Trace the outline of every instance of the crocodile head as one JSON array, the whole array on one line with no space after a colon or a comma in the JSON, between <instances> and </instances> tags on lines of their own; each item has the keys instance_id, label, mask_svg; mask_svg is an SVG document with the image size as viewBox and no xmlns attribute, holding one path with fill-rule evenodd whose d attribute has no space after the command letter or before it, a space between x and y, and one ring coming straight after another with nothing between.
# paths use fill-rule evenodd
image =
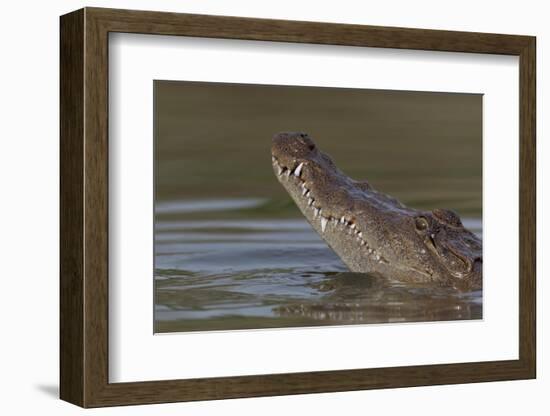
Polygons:
<instances>
[{"instance_id":1,"label":"crocodile head","mask_svg":"<svg viewBox=\"0 0 550 416\"><path fill-rule=\"evenodd\" d=\"M466 291L480 289L482 285L482 242L477 236L463 226L457 214L450 210L440 209L425 211L409 208L391 196L378 192L366 181L356 181L340 171L328 155L320 151L312 139L305 133L286 132L275 135L272 142L272 163L276 176L311 225L352 271L368 273L404 282L433 283Z\"/></svg>"}]
</instances>

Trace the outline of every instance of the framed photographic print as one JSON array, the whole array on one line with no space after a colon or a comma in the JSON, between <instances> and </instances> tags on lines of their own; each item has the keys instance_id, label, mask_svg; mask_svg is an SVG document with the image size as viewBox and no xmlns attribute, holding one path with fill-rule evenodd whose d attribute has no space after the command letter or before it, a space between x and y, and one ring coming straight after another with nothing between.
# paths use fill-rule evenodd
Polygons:
<instances>
[{"instance_id":1,"label":"framed photographic print","mask_svg":"<svg viewBox=\"0 0 550 416\"><path fill-rule=\"evenodd\" d=\"M535 282L535 37L91 8L61 16L61 398L84 407L91 407L535 378L536 371Z\"/></svg>"}]
</instances>

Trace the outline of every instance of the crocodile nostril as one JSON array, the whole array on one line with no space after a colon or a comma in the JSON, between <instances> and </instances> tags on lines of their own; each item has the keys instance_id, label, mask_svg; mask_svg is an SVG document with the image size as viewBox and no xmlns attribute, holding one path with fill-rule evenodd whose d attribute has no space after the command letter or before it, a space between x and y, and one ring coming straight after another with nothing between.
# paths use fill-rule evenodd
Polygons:
<instances>
[{"instance_id":1,"label":"crocodile nostril","mask_svg":"<svg viewBox=\"0 0 550 416\"><path fill-rule=\"evenodd\" d=\"M312 139L311 139L307 133L299 133L298 136L298 140L304 145L305 145L308 150L311 151L315 150L316 147L315 144Z\"/></svg>"}]
</instances>

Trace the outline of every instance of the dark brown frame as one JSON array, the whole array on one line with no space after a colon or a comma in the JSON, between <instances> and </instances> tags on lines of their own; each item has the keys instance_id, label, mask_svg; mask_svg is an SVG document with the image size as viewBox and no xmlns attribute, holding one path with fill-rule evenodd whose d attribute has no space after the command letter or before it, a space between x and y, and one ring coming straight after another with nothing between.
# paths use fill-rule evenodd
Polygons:
<instances>
[{"instance_id":1,"label":"dark brown frame","mask_svg":"<svg viewBox=\"0 0 550 416\"><path fill-rule=\"evenodd\" d=\"M91 8L86 8L62 16L60 20L61 38L60 49L61 80L60 103L61 154L60 331L60 395L63 400L85 407L91 407L339 391L536 378L535 233L535 67L536 39L528 36L444 31L230 17ZM519 360L514 360L281 374L126 383L109 383L108 376L108 65L108 36L109 32L118 32L358 46L512 55L519 56L520 74L520 177Z\"/></svg>"}]
</instances>

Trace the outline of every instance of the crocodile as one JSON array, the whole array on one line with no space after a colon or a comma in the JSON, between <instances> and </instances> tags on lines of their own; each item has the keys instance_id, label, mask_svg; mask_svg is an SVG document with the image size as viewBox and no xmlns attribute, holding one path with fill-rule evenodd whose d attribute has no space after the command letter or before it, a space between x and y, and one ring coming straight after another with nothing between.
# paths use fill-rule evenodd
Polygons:
<instances>
[{"instance_id":1,"label":"crocodile","mask_svg":"<svg viewBox=\"0 0 550 416\"><path fill-rule=\"evenodd\" d=\"M464 227L459 216L454 211L447 209L420 210L405 206L398 199L378 191L367 181L358 181L351 178L338 169L332 159L318 148L314 141L306 132L282 132L273 136L271 150L273 168L276 176L313 228L351 271L365 273L405 283L423 283L454 288L460 291L480 290L482 286L482 240Z\"/></svg>"}]
</instances>

